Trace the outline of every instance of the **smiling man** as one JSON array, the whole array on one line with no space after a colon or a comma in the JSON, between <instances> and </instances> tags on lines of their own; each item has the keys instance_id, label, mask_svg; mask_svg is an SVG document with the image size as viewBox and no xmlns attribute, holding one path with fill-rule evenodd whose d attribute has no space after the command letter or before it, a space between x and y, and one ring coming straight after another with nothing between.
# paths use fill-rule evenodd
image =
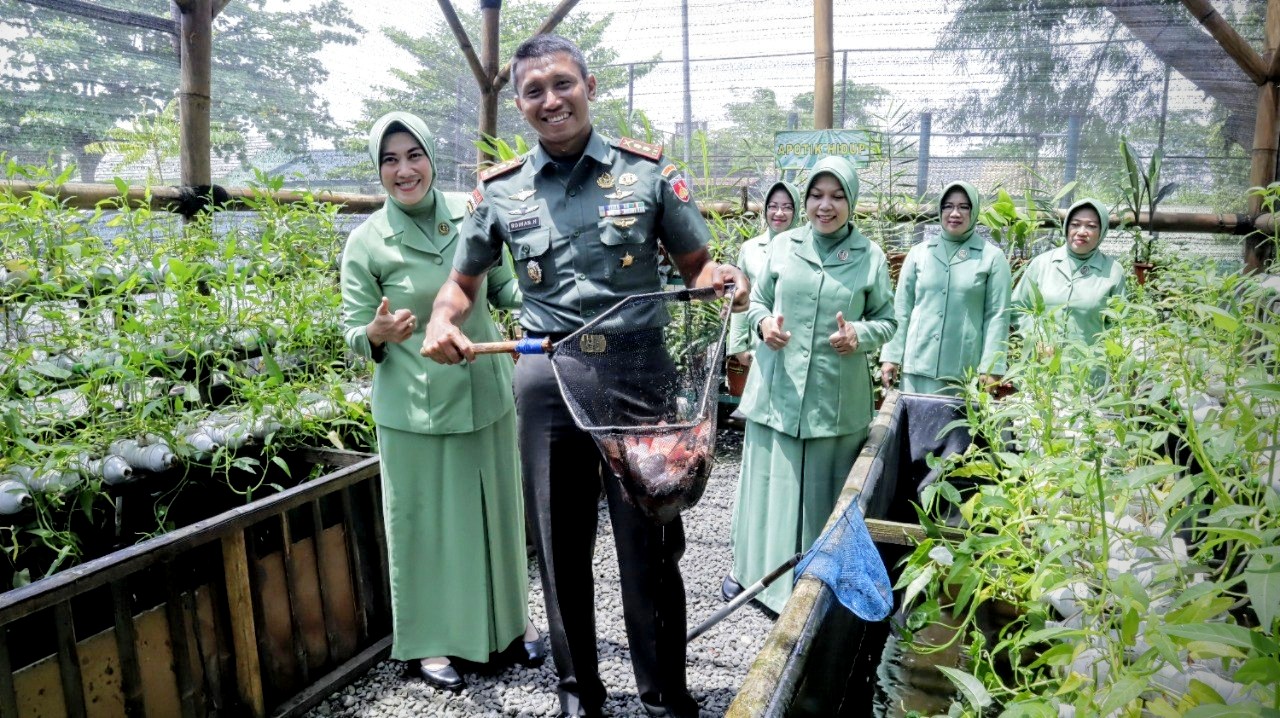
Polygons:
<instances>
[{"instance_id":1,"label":"smiling man","mask_svg":"<svg viewBox=\"0 0 1280 718\"><path fill-rule=\"evenodd\" d=\"M711 261L707 248L710 234L680 170L662 156L662 147L631 139L609 140L594 132L589 111L597 86L579 49L566 39L545 34L526 41L516 51L512 64L517 107L540 140L528 154L482 171L450 279L436 298L422 351L444 364L472 359L471 342L457 327L471 308L485 271L499 260L504 243L510 248L524 295L521 323L528 336L561 339L628 295L661 290L658 268L660 247L667 251L688 287L723 287L727 279L736 283L735 307L745 308L748 286L739 269ZM607 695L599 674L594 619L593 553L602 476L617 546L626 626L639 697L651 715L697 716L698 706L685 687L685 599L678 562L685 548L681 520L655 525L627 498L590 436L572 422L547 356L524 356L517 365L514 380L525 491L539 555L563 715L600 715ZM653 342L635 341L636 361L669 364L656 327ZM610 385L610 376L576 377L577 383L598 382L600 392Z\"/></svg>"}]
</instances>

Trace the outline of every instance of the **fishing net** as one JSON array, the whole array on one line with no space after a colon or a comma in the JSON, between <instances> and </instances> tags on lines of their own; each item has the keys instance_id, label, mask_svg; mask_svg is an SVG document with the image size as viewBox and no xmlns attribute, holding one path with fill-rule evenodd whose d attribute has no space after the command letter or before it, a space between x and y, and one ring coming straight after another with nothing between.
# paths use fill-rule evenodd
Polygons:
<instances>
[{"instance_id":1,"label":"fishing net","mask_svg":"<svg viewBox=\"0 0 1280 718\"><path fill-rule=\"evenodd\" d=\"M713 464L719 379L730 298L718 298L712 289L696 289L634 295L617 304L583 327L555 344L550 357L564 400L578 426L592 435L613 472L622 480L627 496L653 520L666 524L699 500Z\"/></svg>"},{"instance_id":2,"label":"fishing net","mask_svg":"<svg viewBox=\"0 0 1280 718\"><path fill-rule=\"evenodd\" d=\"M830 588L842 605L863 620L878 621L887 617L893 609L892 586L883 560L869 534L858 502L854 501L820 537L796 567L794 576L811 575L823 581Z\"/></svg>"}]
</instances>

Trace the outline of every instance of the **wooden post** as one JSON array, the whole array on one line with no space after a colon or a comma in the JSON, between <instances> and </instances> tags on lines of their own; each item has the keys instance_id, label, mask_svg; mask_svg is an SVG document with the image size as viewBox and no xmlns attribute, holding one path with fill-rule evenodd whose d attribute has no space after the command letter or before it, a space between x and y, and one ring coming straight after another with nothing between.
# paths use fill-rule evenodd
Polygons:
<instances>
[{"instance_id":1,"label":"wooden post","mask_svg":"<svg viewBox=\"0 0 1280 718\"><path fill-rule=\"evenodd\" d=\"M244 531L240 530L222 539L222 548L224 571L231 628L236 678L240 699L255 718L263 718L265 714L265 702L264 698L248 563L248 555Z\"/></svg>"},{"instance_id":2,"label":"wooden post","mask_svg":"<svg viewBox=\"0 0 1280 718\"><path fill-rule=\"evenodd\" d=\"M833 26L833 7L832 0L814 0L815 64L814 129L830 129L833 125L834 55Z\"/></svg>"},{"instance_id":3,"label":"wooden post","mask_svg":"<svg viewBox=\"0 0 1280 718\"><path fill-rule=\"evenodd\" d=\"M1184 5L1199 22L1203 25L1255 84L1261 85L1267 81L1267 64L1249 44L1213 7L1210 0L1182 0ZM1269 3L1268 14L1271 15L1271 7Z\"/></svg>"},{"instance_id":4,"label":"wooden post","mask_svg":"<svg viewBox=\"0 0 1280 718\"><path fill-rule=\"evenodd\" d=\"M1250 186L1267 186L1276 179L1277 150L1280 140L1277 125L1278 100L1277 77L1271 74L1259 88L1250 177ZM1280 56L1280 0L1268 0L1264 37L1266 56L1264 64L1269 68L1277 65L1276 58ZM1249 212L1257 215L1262 209L1262 198L1258 196L1249 196Z\"/></svg>"},{"instance_id":5,"label":"wooden post","mask_svg":"<svg viewBox=\"0 0 1280 718\"><path fill-rule=\"evenodd\" d=\"M482 68L488 81L481 87L480 133L492 137L497 137L497 110L499 89L494 82L498 72L499 48L499 19L502 0L481 0L482 26L481 48ZM479 164L497 159L482 151L478 151L477 160Z\"/></svg>"},{"instance_id":6,"label":"wooden post","mask_svg":"<svg viewBox=\"0 0 1280 718\"><path fill-rule=\"evenodd\" d=\"M180 152L181 184L188 186L205 186L212 185L210 137L211 73L213 0L184 0L177 4L181 10L180 36L181 84L179 96L181 148Z\"/></svg>"}]
</instances>

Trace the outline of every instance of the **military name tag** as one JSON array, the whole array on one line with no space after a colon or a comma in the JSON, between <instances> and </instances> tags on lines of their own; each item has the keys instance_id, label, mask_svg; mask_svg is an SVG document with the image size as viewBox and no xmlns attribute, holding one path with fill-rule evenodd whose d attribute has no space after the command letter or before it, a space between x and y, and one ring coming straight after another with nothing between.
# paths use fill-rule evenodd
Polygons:
<instances>
[{"instance_id":1,"label":"military name tag","mask_svg":"<svg viewBox=\"0 0 1280 718\"><path fill-rule=\"evenodd\" d=\"M542 270L537 260L530 260L526 267L526 273L531 282L536 283L541 283L542 279Z\"/></svg>"},{"instance_id":2,"label":"military name tag","mask_svg":"<svg viewBox=\"0 0 1280 718\"><path fill-rule=\"evenodd\" d=\"M644 214L647 210L646 202L640 201L623 203L604 205L598 207L600 217L611 217Z\"/></svg>"},{"instance_id":3,"label":"military name tag","mask_svg":"<svg viewBox=\"0 0 1280 718\"><path fill-rule=\"evenodd\" d=\"M618 190L604 196L608 199L619 200L628 197L634 194L632 191L624 190Z\"/></svg>"},{"instance_id":4,"label":"military name tag","mask_svg":"<svg viewBox=\"0 0 1280 718\"><path fill-rule=\"evenodd\" d=\"M509 196L509 199L522 202L535 194L535 190L531 189L525 189L517 193Z\"/></svg>"},{"instance_id":5,"label":"military name tag","mask_svg":"<svg viewBox=\"0 0 1280 718\"><path fill-rule=\"evenodd\" d=\"M618 184L624 186L628 186L636 184L638 181L638 177L636 174L628 172L621 175L618 179Z\"/></svg>"},{"instance_id":6,"label":"military name tag","mask_svg":"<svg viewBox=\"0 0 1280 718\"><path fill-rule=\"evenodd\" d=\"M508 227L509 231L513 232L541 227L540 226L540 218L535 216L509 222Z\"/></svg>"}]
</instances>

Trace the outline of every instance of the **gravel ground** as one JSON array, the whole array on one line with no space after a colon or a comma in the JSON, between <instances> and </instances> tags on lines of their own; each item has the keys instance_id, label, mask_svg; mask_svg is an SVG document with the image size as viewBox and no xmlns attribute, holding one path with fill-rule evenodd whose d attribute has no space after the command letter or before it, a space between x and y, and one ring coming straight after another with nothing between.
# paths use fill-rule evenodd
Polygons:
<instances>
[{"instance_id":1,"label":"gravel ground","mask_svg":"<svg viewBox=\"0 0 1280 718\"><path fill-rule=\"evenodd\" d=\"M554 716L558 709L552 660L536 670L517 666L495 676L467 674L468 688L455 695L402 678L402 662L387 660L374 667L369 673L310 712L308 718L392 718L426 716ZM720 582L731 566L729 533L741 451L741 431L722 428L718 436L717 462L703 498L684 517L687 547L681 566L685 582L690 627L697 625L723 604L719 596ZM703 716L723 716L772 625L772 618L751 603L724 620L689 646L687 673L691 694L701 703ZM601 674L610 696L604 708L610 716L645 716L636 693L623 624L616 554L607 512L602 503L596 556L596 619ZM544 634L548 627L536 562L531 560L530 609L534 623Z\"/></svg>"}]
</instances>

